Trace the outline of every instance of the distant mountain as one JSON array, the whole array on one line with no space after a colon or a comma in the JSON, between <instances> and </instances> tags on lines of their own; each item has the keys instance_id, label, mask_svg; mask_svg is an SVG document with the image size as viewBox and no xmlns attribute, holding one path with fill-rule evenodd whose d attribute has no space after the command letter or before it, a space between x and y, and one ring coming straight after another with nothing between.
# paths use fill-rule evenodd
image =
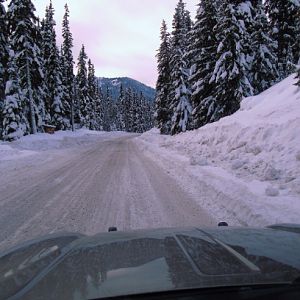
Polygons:
<instances>
[{"instance_id":1,"label":"distant mountain","mask_svg":"<svg viewBox=\"0 0 300 300\"><path fill-rule=\"evenodd\" d=\"M118 97L121 84L123 84L124 89L129 88L131 88L135 90L140 93L141 91L147 100L154 102L156 90L140 82L133 79L127 77L113 78L107 78L101 77L99 78L98 79L99 84L104 94L106 91L107 87L109 87L112 97L115 101Z\"/></svg>"}]
</instances>

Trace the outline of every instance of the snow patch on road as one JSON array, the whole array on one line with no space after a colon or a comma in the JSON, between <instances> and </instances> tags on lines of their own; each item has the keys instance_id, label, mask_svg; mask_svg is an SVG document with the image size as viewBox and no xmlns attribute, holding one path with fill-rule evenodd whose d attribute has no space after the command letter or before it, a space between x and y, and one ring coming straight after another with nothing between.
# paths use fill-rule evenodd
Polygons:
<instances>
[{"instance_id":1,"label":"snow patch on road","mask_svg":"<svg viewBox=\"0 0 300 300\"><path fill-rule=\"evenodd\" d=\"M177 169L173 176L179 176L183 172L187 172L200 180L212 185L223 194L223 198L213 199L208 203L204 203L204 207L219 218L228 218L235 223L244 223L248 225L263 225L281 222L299 222L300 218L300 140L299 136L300 120L300 90L295 85L294 74L260 95L244 99L238 112L215 123L210 124L196 130L180 134L174 137L159 135L158 130L154 129L144 134L137 139L152 158L160 161L161 165L169 168L167 161L172 162Z\"/></svg>"}]
</instances>

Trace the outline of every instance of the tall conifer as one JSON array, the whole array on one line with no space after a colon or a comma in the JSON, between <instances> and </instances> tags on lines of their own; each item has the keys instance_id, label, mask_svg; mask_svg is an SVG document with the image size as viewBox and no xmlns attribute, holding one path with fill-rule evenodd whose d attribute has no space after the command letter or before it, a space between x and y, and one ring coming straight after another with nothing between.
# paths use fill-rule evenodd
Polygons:
<instances>
[{"instance_id":1,"label":"tall conifer","mask_svg":"<svg viewBox=\"0 0 300 300\"><path fill-rule=\"evenodd\" d=\"M169 34L167 30L167 26L165 21L163 21L161 29L161 44L157 54L158 66L158 77L156 85L155 113L156 126L159 128L162 134L169 134L171 130L171 120L172 116L171 103L171 84L170 69L171 53L170 38Z\"/></svg>"},{"instance_id":2,"label":"tall conifer","mask_svg":"<svg viewBox=\"0 0 300 300\"><path fill-rule=\"evenodd\" d=\"M42 126L44 121L45 116L44 99L40 97L42 93L41 88L43 85L44 77L41 61L41 51L39 47L40 42L36 39L40 37L36 16L34 15L35 9L33 3L29 0L12 0L8 7L8 14L10 34L10 45L16 56L16 65L18 70L21 88L24 95L27 100L28 105L27 110L27 116L30 121L31 133L35 133L39 130L42 130Z\"/></svg>"}]
</instances>

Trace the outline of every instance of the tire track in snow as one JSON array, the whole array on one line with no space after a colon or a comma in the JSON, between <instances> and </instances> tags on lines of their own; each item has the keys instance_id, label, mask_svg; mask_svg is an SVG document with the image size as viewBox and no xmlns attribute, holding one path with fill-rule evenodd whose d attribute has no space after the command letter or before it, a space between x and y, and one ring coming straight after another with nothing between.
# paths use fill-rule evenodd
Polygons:
<instances>
[{"instance_id":1,"label":"tire track in snow","mask_svg":"<svg viewBox=\"0 0 300 300\"><path fill-rule=\"evenodd\" d=\"M210 225L215 223L213 218L209 216L189 194L185 191L158 165L141 152L131 137L122 137L99 142L96 138L94 144L89 144L86 150L73 148L76 154L72 152L70 157L63 157L58 150L51 154L58 157L57 163L53 159L47 163L41 162L38 171L24 181L25 174L18 175L12 171L8 174L11 178L20 179L18 185L5 187L1 183L0 190L0 249L7 248L17 243L33 238L37 236L59 231L73 231L89 234L106 231L109 226L116 226L121 230L177 226Z\"/></svg>"}]
</instances>

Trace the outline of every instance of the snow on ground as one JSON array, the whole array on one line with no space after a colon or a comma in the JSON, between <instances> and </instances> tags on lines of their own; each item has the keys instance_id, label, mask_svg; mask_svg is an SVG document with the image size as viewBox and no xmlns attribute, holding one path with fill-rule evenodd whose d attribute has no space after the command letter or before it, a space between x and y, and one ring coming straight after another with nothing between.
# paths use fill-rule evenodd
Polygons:
<instances>
[{"instance_id":1,"label":"snow on ground","mask_svg":"<svg viewBox=\"0 0 300 300\"><path fill-rule=\"evenodd\" d=\"M295 81L292 76L258 96L245 99L242 103L240 111L231 116L197 130L175 136L162 136L154 129L140 136L119 132L108 133L79 130L75 132L57 132L53 135L45 134L30 135L12 143L0 142L0 181L8 199L23 194L22 190L27 186L27 180L35 189L33 194L28 190L28 202L33 196L34 203L43 196L47 198L48 188L55 193L51 185L57 184L52 175L59 173L59 179L72 165L77 173L88 172L82 159L87 159L92 167L92 161L101 158L101 164L107 164L108 174L114 167L117 175L119 170L129 172L124 178L122 189L128 193L128 203L135 209L138 205L145 206L150 205L155 197L158 204L172 209L183 218L174 223L187 224L195 211L194 220L199 218L199 224L208 224L203 216L208 215L215 220L227 220L231 225L256 226L263 226L274 223L289 222L299 223L300 217L300 91L293 85ZM140 220L149 226L153 223L163 225L167 223L154 220L162 220L169 213L157 210L148 221ZM127 158L121 159L124 154L118 147L125 147L127 153L132 140L140 148ZM92 175L87 177L84 182L87 186L97 180L98 164ZM127 135L131 137L128 142L124 138L122 143L98 143ZM98 145L107 149L114 147L116 156L105 149L105 153L96 152ZM1 205L8 205L7 219L15 209L6 199ZM196 209L184 203L196 203L205 213L196 214ZM150 199L146 189L147 183L154 196ZM112 191L119 184L117 181L109 187ZM134 164L137 166L134 178L131 172ZM31 183L31 176L39 179L36 184ZM144 196L136 196L135 183L140 194ZM96 198L96 195L86 193L86 197ZM43 187L39 185L39 180L46 182ZM154 173L156 185L151 185ZM139 159L140 163L136 162L139 153L143 153ZM135 178L143 178L138 185ZM55 195L59 200L66 195ZM119 208L113 213L119 213L124 208ZM130 180L134 187L128 185L126 180ZM76 164L80 164L81 169L77 171ZM169 217L171 225L175 218ZM132 198L137 199L135 203L131 203ZM80 176L71 180L81 180ZM98 182L93 188L97 191ZM39 191L45 189L45 195ZM45 213L42 210L36 214ZM148 167L142 168L143 163Z\"/></svg>"},{"instance_id":2,"label":"snow on ground","mask_svg":"<svg viewBox=\"0 0 300 300\"><path fill-rule=\"evenodd\" d=\"M81 129L74 132L70 131L59 131L52 135L43 133L25 136L18 140L13 142L6 142L0 141L0 178L4 176L8 172L13 170L15 172L24 170L26 168L35 166L37 169L42 164L50 164L55 161L58 157L70 157L75 154L79 150L93 144L98 141L102 141L126 135L124 132L104 132L92 131L84 129Z\"/></svg>"},{"instance_id":3,"label":"snow on ground","mask_svg":"<svg viewBox=\"0 0 300 300\"><path fill-rule=\"evenodd\" d=\"M96 137L101 137L107 139L112 137L116 137L124 135L126 133L120 132L109 133L107 132L92 131L85 129L81 129L74 132L70 131L59 131L54 134L37 133L39 134L25 136L18 140L13 142L0 142L0 162L7 161L17 160L25 157L35 155L43 151L52 150L61 150L70 148L75 146L86 145L90 143L94 143Z\"/></svg>"},{"instance_id":4,"label":"snow on ground","mask_svg":"<svg viewBox=\"0 0 300 300\"><path fill-rule=\"evenodd\" d=\"M159 135L158 130L154 129L137 138L142 143L141 148L167 169L173 163L174 175L181 179L183 184L189 185L187 176L181 173L186 172L197 180L212 185L227 197L220 197L201 204L216 217L230 220L234 223L242 222L248 225L263 225L281 222L300 222L300 137L299 133L300 123L300 90L295 85L294 74L258 96L251 97L244 99L238 112L217 122L203 127L199 129L172 137Z\"/></svg>"}]
</instances>

